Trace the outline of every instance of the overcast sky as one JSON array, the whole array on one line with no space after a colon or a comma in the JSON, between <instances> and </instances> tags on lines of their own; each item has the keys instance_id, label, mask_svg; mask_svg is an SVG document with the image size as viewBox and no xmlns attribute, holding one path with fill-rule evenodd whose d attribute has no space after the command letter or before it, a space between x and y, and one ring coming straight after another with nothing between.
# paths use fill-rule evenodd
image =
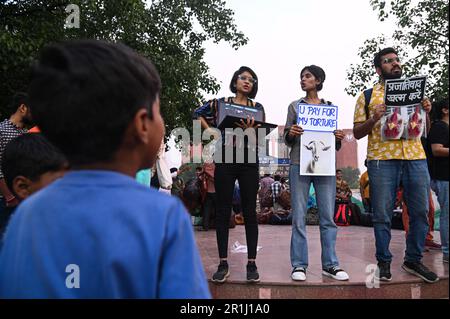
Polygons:
<instances>
[{"instance_id":1,"label":"overcast sky","mask_svg":"<svg viewBox=\"0 0 450 319\"><path fill-rule=\"evenodd\" d=\"M393 24L389 22L381 22L377 20L377 13L372 10L368 0L226 0L226 6L234 11L236 25L249 39L249 43L236 51L227 43L207 43L205 59L213 75L222 85L217 97L232 95L228 87L232 74L242 65L250 66L257 74L259 89L256 100L264 105L268 122L285 125L288 105L303 95L299 82L299 72L304 66L314 64L323 68L327 76L320 96L339 106L339 128L352 128L353 114L356 98L346 94L344 90L348 83L346 79L346 71L352 63L358 63L358 49L366 39L383 34L390 35L393 30ZM366 138L359 142L360 168L366 152ZM204 96L209 99L214 96Z\"/></svg>"}]
</instances>

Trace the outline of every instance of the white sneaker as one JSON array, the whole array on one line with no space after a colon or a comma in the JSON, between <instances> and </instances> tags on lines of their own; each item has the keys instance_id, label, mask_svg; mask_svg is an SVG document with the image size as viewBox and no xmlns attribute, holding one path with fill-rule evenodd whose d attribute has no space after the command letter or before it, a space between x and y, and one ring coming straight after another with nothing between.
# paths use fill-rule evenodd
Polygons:
<instances>
[{"instance_id":1,"label":"white sneaker","mask_svg":"<svg viewBox=\"0 0 450 319\"><path fill-rule=\"evenodd\" d=\"M296 281L305 281L306 279L306 269L302 267L295 267L292 272L291 274L291 278Z\"/></svg>"},{"instance_id":2,"label":"white sneaker","mask_svg":"<svg viewBox=\"0 0 450 319\"><path fill-rule=\"evenodd\" d=\"M326 276L330 277L337 280L344 281L349 279L349 275L343 270L341 269L337 266L332 266L332 267L324 269L323 268L322 274Z\"/></svg>"}]
</instances>

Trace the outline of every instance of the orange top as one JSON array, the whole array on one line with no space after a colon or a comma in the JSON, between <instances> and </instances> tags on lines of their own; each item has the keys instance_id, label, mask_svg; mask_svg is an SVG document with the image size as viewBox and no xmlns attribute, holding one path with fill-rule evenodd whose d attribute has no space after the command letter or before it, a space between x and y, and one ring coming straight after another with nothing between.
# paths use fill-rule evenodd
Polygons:
<instances>
[{"instance_id":1,"label":"orange top","mask_svg":"<svg viewBox=\"0 0 450 319\"><path fill-rule=\"evenodd\" d=\"M32 127L29 131L28 129L28 133L40 133L40 129L36 126Z\"/></svg>"}]
</instances>

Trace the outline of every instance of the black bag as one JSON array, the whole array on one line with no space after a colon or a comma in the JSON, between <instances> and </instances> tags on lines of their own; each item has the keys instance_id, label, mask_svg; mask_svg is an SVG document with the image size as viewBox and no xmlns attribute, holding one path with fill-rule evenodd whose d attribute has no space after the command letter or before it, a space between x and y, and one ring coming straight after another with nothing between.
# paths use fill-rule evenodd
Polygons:
<instances>
[{"instance_id":1,"label":"black bag","mask_svg":"<svg viewBox=\"0 0 450 319\"><path fill-rule=\"evenodd\" d=\"M306 225L319 225L319 220L318 209L315 207L310 207L307 211L305 219L306 219Z\"/></svg>"},{"instance_id":2,"label":"black bag","mask_svg":"<svg viewBox=\"0 0 450 319\"><path fill-rule=\"evenodd\" d=\"M351 217L350 224L353 225L361 225L361 211L358 205L352 202L348 204L351 211Z\"/></svg>"},{"instance_id":3,"label":"black bag","mask_svg":"<svg viewBox=\"0 0 450 319\"><path fill-rule=\"evenodd\" d=\"M292 215L289 213L288 212L284 213L278 213L278 212L272 214L269 219L269 224L274 225L291 225L292 223Z\"/></svg>"},{"instance_id":4,"label":"black bag","mask_svg":"<svg viewBox=\"0 0 450 319\"><path fill-rule=\"evenodd\" d=\"M402 217L402 210L394 210L392 217L391 228L394 229L400 230L404 230L404 227Z\"/></svg>"},{"instance_id":5,"label":"black bag","mask_svg":"<svg viewBox=\"0 0 450 319\"><path fill-rule=\"evenodd\" d=\"M363 226L369 227L373 227L372 216L372 214L370 213L365 212L361 211L360 216L360 225Z\"/></svg>"}]
</instances>

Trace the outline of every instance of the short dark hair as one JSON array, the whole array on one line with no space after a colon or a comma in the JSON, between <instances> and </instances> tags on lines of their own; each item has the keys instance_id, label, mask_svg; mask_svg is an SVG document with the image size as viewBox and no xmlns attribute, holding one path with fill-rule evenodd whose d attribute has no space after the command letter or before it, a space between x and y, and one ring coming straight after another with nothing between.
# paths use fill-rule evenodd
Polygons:
<instances>
[{"instance_id":1,"label":"short dark hair","mask_svg":"<svg viewBox=\"0 0 450 319\"><path fill-rule=\"evenodd\" d=\"M301 70L300 74L300 78L301 76L305 70L307 70L311 72L314 76L314 77L320 81L320 82L317 86L317 91L318 91L322 90L323 86L323 82L325 81L326 75L324 71L321 67L314 65L309 65L311 66L306 66Z\"/></svg>"},{"instance_id":2,"label":"short dark hair","mask_svg":"<svg viewBox=\"0 0 450 319\"><path fill-rule=\"evenodd\" d=\"M170 168L170 173L173 173L178 171L179 170L175 167L171 167L173 168Z\"/></svg>"},{"instance_id":3,"label":"short dark hair","mask_svg":"<svg viewBox=\"0 0 450 319\"><path fill-rule=\"evenodd\" d=\"M246 66L242 66L236 71L235 71L231 80L229 87L232 93L236 93L236 83L239 75L246 71L249 72L256 81L257 82L253 84L252 89L249 94L248 97L252 99L255 98L258 90L258 78L255 72L250 68Z\"/></svg>"},{"instance_id":4,"label":"short dark hair","mask_svg":"<svg viewBox=\"0 0 450 319\"><path fill-rule=\"evenodd\" d=\"M441 120L443 117L443 113L442 111L444 108L449 109L449 102L448 97L444 97L446 98L441 98L433 102L432 113L433 120Z\"/></svg>"},{"instance_id":5,"label":"short dark hair","mask_svg":"<svg viewBox=\"0 0 450 319\"><path fill-rule=\"evenodd\" d=\"M342 169L336 169L336 173L340 172L341 174L343 172Z\"/></svg>"},{"instance_id":6,"label":"short dark hair","mask_svg":"<svg viewBox=\"0 0 450 319\"><path fill-rule=\"evenodd\" d=\"M13 190L13 180L18 176L23 176L33 181L37 181L45 172L56 171L63 169L67 166L67 161L63 154L43 136L39 133L30 133L21 135L15 138L8 143L3 154L2 163L2 169L8 189Z\"/></svg>"},{"instance_id":7,"label":"short dark hair","mask_svg":"<svg viewBox=\"0 0 450 319\"><path fill-rule=\"evenodd\" d=\"M36 123L46 137L66 155L70 163L78 165L111 160L122 143L126 129L139 109L147 108L152 119L151 109L160 92L161 82L157 71L151 62L123 44L92 40L75 40L47 46L43 50L33 72L29 91L31 112Z\"/></svg>"},{"instance_id":8,"label":"short dark hair","mask_svg":"<svg viewBox=\"0 0 450 319\"><path fill-rule=\"evenodd\" d=\"M281 175L278 174L274 176L274 180L277 181L281 181Z\"/></svg>"},{"instance_id":9,"label":"short dark hair","mask_svg":"<svg viewBox=\"0 0 450 319\"><path fill-rule=\"evenodd\" d=\"M381 50L375 54L373 63L374 63L375 68L381 68L381 57L388 54L393 53L397 55L398 55L398 51L391 47L389 47Z\"/></svg>"},{"instance_id":10,"label":"short dark hair","mask_svg":"<svg viewBox=\"0 0 450 319\"><path fill-rule=\"evenodd\" d=\"M23 92L16 92L12 98L6 109L6 116L9 117L16 112L19 107L23 104L27 105L28 107L29 98L27 93Z\"/></svg>"}]
</instances>

